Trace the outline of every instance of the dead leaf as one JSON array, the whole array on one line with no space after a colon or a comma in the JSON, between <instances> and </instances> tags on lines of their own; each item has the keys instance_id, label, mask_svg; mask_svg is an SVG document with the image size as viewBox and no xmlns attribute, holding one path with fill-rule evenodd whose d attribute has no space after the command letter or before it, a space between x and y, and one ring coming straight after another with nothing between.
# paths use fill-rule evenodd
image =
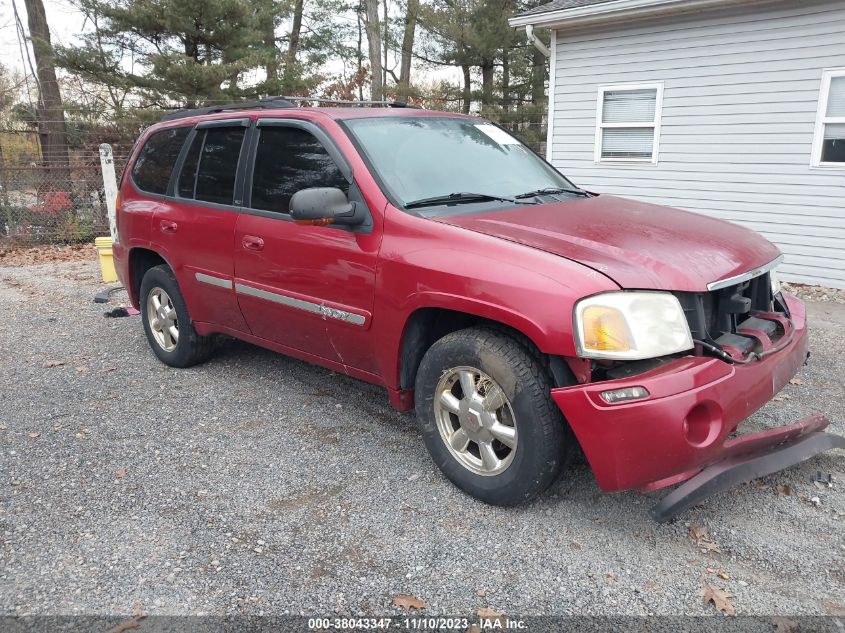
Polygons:
<instances>
[{"instance_id":1,"label":"dead leaf","mask_svg":"<svg viewBox=\"0 0 845 633\"><path fill-rule=\"evenodd\" d=\"M736 608L729 600L734 596L726 591L705 582L703 587L698 591L702 596L705 605L712 602L716 609L723 612L727 615L736 616Z\"/></svg>"},{"instance_id":2,"label":"dead leaf","mask_svg":"<svg viewBox=\"0 0 845 633\"><path fill-rule=\"evenodd\" d=\"M655 582L647 582L642 585L644 589L653 589L659 587L659 584Z\"/></svg>"},{"instance_id":3,"label":"dead leaf","mask_svg":"<svg viewBox=\"0 0 845 633\"><path fill-rule=\"evenodd\" d=\"M36 439L40 437L41 435L41 433L32 431L33 432L28 432L27 435L29 438Z\"/></svg>"},{"instance_id":4,"label":"dead leaf","mask_svg":"<svg viewBox=\"0 0 845 633\"><path fill-rule=\"evenodd\" d=\"M793 620L780 616L776 616L771 619L772 623L776 628L776 633L797 633L798 629L798 623Z\"/></svg>"},{"instance_id":5,"label":"dead leaf","mask_svg":"<svg viewBox=\"0 0 845 633\"><path fill-rule=\"evenodd\" d=\"M506 617L501 613L493 609L488 607L484 607L477 610L476 615L480 618L484 620L492 620L501 625L501 621Z\"/></svg>"},{"instance_id":6,"label":"dead leaf","mask_svg":"<svg viewBox=\"0 0 845 633\"><path fill-rule=\"evenodd\" d=\"M61 366L66 364L66 361L62 360L49 360L44 363L43 367L46 368L51 368Z\"/></svg>"},{"instance_id":7,"label":"dead leaf","mask_svg":"<svg viewBox=\"0 0 845 633\"><path fill-rule=\"evenodd\" d=\"M830 615L841 616L845 616L845 604L827 600L822 603L825 608L826 613Z\"/></svg>"},{"instance_id":8,"label":"dead leaf","mask_svg":"<svg viewBox=\"0 0 845 633\"><path fill-rule=\"evenodd\" d=\"M688 528L689 535L695 544L700 548L702 552L712 552L721 553L721 550L706 530L706 529L691 524Z\"/></svg>"},{"instance_id":9,"label":"dead leaf","mask_svg":"<svg viewBox=\"0 0 845 633\"><path fill-rule=\"evenodd\" d=\"M140 621L147 616L142 615L136 616L131 619L121 623L109 630L107 633L123 633L129 630L138 629L140 626Z\"/></svg>"},{"instance_id":10,"label":"dead leaf","mask_svg":"<svg viewBox=\"0 0 845 633\"><path fill-rule=\"evenodd\" d=\"M609 582L616 582L617 580L617 576L612 573L609 573L605 574L605 579Z\"/></svg>"},{"instance_id":11,"label":"dead leaf","mask_svg":"<svg viewBox=\"0 0 845 633\"><path fill-rule=\"evenodd\" d=\"M778 484L776 487L776 492L778 497L785 496L792 496L792 488L790 484Z\"/></svg>"},{"instance_id":12,"label":"dead leaf","mask_svg":"<svg viewBox=\"0 0 845 633\"><path fill-rule=\"evenodd\" d=\"M570 547L575 550L581 550L582 548L582 546L578 543L573 541L573 542L570 543Z\"/></svg>"},{"instance_id":13,"label":"dead leaf","mask_svg":"<svg viewBox=\"0 0 845 633\"><path fill-rule=\"evenodd\" d=\"M788 382L793 385L803 385L804 381L802 379L798 378L793 378Z\"/></svg>"},{"instance_id":14,"label":"dead leaf","mask_svg":"<svg viewBox=\"0 0 845 633\"><path fill-rule=\"evenodd\" d=\"M116 478L121 478L125 477L126 473L126 469L124 468L120 468L118 469L117 469L115 474Z\"/></svg>"},{"instance_id":15,"label":"dead leaf","mask_svg":"<svg viewBox=\"0 0 845 633\"><path fill-rule=\"evenodd\" d=\"M97 258L93 247L90 243L85 243L64 246L60 245L39 246L26 248L13 246L10 248L0 247L0 255L4 266L26 266L48 262L75 261L93 261Z\"/></svg>"},{"instance_id":16,"label":"dead leaf","mask_svg":"<svg viewBox=\"0 0 845 633\"><path fill-rule=\"evenodd\" d=\"M405 594L400 594L393 598L393 602L394 606L401 608L407 611L424 609L427 605L425 602L413 596Z\"/></svg>"}]
</instances>

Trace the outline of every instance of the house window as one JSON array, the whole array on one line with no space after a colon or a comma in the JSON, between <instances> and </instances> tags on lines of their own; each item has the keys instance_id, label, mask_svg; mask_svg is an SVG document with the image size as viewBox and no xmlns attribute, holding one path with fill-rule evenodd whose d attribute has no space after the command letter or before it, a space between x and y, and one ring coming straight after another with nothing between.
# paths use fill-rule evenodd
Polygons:
<instances>
[{"instance_id":1,"label":"house window","mask_svg":"<svg viewBox=\"0 0 845 633\"><path fill-rule=\"evenodd\" d=\"M663 88L662 83L601 86L598 92L595 155L596 162L642 162L657 163Z\"/></svg>"},{"instance_id":2,"label":"house window","mask_svg":"<svg viewBox=\"0 0 845 633\"><path fill-rule=\"evenodd\" d=\"M821 167L832 166L845 167L845 68L827 70L823 71L813 146L812 165Z\"/></svg>"}]
</instances>

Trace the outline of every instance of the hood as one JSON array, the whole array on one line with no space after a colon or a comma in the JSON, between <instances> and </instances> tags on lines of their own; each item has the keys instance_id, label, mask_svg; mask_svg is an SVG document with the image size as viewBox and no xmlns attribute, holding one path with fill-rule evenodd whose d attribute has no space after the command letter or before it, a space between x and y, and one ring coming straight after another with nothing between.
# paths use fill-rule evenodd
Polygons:
<instances>
[{"instance_id":1,"label":"hood","mask_svg":"<svg viewBox=\"0 0 845 633\"><path fill-rule=\"evenodd\" d=\"M706 291L708 283L748 271L771 261L780 254L776 247L754 231L732 223L677 209L603 195L594 197L548 204L528 205L506 210L434 218L438 221L497 237L555 254L588 266L608 276L623 288L692 291Z\"/></svg>"}]
</instances>

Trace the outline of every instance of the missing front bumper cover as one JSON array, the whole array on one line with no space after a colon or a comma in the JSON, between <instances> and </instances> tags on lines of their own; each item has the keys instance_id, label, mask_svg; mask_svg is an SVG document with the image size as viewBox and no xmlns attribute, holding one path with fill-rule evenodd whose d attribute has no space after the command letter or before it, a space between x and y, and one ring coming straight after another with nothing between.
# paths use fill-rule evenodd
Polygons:
<instances>
[{"instance_id":1,"label":"missing front bumper cover","mask_svg":"<svg viewBox=\"0 0 845 633\"><path fill-rule=\"evenodd\" d=\"M755 445L753 436L749 437L749 451L735 454L719 462L710 465L670 493L651 509L652 516L659 522L665 522L711 495L748 481L774 473L831 449L840 448L845 449L845 437L817 430L827 426L830 422L822 416L814 416L797 424L814 422L806 427L814 429L794 436L778 444L770 445Z\"/></svg>"}]
</instances>

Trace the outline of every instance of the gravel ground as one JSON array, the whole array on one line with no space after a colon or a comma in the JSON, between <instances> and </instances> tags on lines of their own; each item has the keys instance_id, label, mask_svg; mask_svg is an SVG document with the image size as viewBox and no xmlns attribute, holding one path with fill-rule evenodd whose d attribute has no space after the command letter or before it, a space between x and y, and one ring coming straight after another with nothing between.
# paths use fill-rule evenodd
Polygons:
<instances>
[{"instance_id":1,"label":"gravel ground","mask_svg":"<svg viewBox=\"0 0 845 633\"><path fill-rule=\"evenodd\" d=\"M431 465L411 415L394 413L380 389L240 342L227 342L209 363L187 370L171 370L158 362L147 347L138 317L107 319L90 298L100 286L96 264L76 262L0 269L0 615L128 613L138 607L151 614L398 614L393 597L406 593L428 603L423 613L468 614L484 607L511 614L714 614L698 593L704 582L729 591L739 614L845 614L845 458L836 452L706 501L669 525L654 524L646 511L663 493L602 495L585 465L574 465L545 497L525 508L503 509L485 506L454 489ZM758 427L782 424L819 410L829 414L838 433L845 433L845 305L810 302L813 358L799 378L749 422ZM817 469L834 474L833 487L819 487L811 481ZM714 545L695 545L689 529L705 531Z\"/></svg>"}]
</instances>

